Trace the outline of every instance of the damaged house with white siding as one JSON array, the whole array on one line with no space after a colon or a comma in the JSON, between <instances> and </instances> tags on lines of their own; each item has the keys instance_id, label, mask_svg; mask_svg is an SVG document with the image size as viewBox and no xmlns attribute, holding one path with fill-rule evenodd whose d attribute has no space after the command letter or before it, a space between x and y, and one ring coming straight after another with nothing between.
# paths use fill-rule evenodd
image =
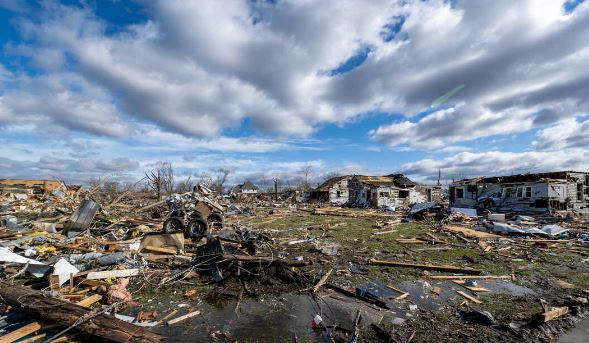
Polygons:
<instances>
[{"instance_id":1,"label":"damaged house with white siding","mask_svg":"<svg viewBox=\"0 0 589 343\"><path fill-rule=\"evenodd\" d=\"M316 188L310 192L310 199L317 201L324 202L328 202L341 205L349 202L349 190L348 183L352 176L337 176L329 179L324 182Z\"/></svg>"},{"instance_id":2,"label":"damaged house with white siding","mask_svg":"<svg viewBox=\"0 0 589 343\"><path fill-rule=\"evenodd\" d=\"M450 184L449 189L450 207L488 209L498 212L540 213L545 212L566 211L589 212L589 172L559 171L554 172L522 174L506 176L482 177L461 180Z\"/></svg>"},{"instance_id":3,"label":"damaged house with white siding","mask_svg":"<svg viewBox=\"0 0 589 343\"><path fill-rule=\"evenodd\" d=\"M350 203L361 206L384 207L394 207L406 204L412 204L427 201L424 195L416 190L417 184L408 178L401 174L392 174L385 176L373 176L355 175L349 180L350 196Z\"/></svg>"}]
</instances>

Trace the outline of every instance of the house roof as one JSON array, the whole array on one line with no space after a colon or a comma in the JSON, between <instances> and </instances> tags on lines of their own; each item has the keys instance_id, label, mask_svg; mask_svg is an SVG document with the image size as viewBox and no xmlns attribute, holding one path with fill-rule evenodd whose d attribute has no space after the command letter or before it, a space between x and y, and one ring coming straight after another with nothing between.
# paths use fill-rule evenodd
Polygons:
<instances>
[{"instance_id":1,"label":"house roof","mask_svg":"<svg viewBox=\"0 0 589 343\"><path fill-rule=\"evenodd\" d=\"M344 175L346 176L339 176L333 177L327 180L320 185L314 190L317 191L329 191L330 188L335 184L345 179L348 179L352 177L348 175Z\"/></svg>"},{"instance_id":2,"label":"house roof","mask_svg":"<svg viewBox=\"0 0 589 343\"><path fill-rule=\"evenodd\" d=\"M253 184L253 183L248 180L245 183L241 185L241 189L258 190L258 187Z\"/></svg>"},{"instance_id":3,"label":"house roof","mask_svg":"<svg viewBox=\"0 0 589 343\"><path fill-rule=\"evenodd\" d=\"M391 174L386 176L374 176L356 175L355 179L362 183L373 186L385 186L408 187L412 187L417 185L408 178L401 174Z\"/></svg>"},{"instance_id":4,"label":"house roof","mask_svg":"<svg viewBox=\"0 0 589 343\"><path fill-rule=\"evenodd\" d=\"M241 192L244 190L258 190L258 187L256 186L248 180L242 184L241 184L234 186L233 191L236 192Z\"/></svg>"},{"instance_id":5,"label":"house roof","mask_svg":"<svg viewBox=\"0 0 589 343\"><path fill-rule=\"evenodd\" d=\"M529 173L504 176L476 177L478 178L465 179L454 182L454 183L459 184L474 184L497 183L522 182L531 181L538 181L548 179L567 179L569 173L582 173L587 174L587 172L563 171L554 171L556 172Z\"/></svg>"}]
</instances>

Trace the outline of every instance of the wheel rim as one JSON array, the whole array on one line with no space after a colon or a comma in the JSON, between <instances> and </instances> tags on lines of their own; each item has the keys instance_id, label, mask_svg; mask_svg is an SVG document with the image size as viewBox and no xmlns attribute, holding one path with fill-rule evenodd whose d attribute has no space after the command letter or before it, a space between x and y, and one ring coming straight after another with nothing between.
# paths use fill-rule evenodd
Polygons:
<instances>
[{"instance_id":1,"label":"wheel rim","mask_svg":"<svg viewBox=\"0 0 589 343\"><path fill-rule=\"evenodd\" d=\"M193 220L190 224L190 231L191 235L195 238L199 238L203 236L206 230L205 226L199 221Z\"/></svg>"}]
</instances>

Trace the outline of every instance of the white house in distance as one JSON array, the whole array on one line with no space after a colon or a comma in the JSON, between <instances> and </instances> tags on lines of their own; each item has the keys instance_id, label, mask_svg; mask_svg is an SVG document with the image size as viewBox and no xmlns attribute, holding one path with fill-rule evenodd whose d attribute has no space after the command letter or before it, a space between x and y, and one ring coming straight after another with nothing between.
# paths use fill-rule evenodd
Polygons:
<instances>
[{"instance_id":1,"label":"white house in distance","mask_svg":"<svg viewBox=\"0 0 589 343\"><path fill-rule=\"evenodd\" d=\"M236 194L258 194L259 188L256 186L248 180L245 183L237 185L233 188L233 192Z\"/></svg>"}]
</instances>

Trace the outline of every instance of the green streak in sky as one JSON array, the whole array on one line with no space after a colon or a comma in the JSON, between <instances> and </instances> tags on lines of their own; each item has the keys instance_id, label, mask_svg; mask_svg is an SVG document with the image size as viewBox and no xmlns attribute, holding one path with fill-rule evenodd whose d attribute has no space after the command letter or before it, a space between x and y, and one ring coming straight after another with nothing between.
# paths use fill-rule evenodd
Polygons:
<instances>
[{"instance_id":1,"label":"green streak in sky","mask_svg":"<svg viewBox=\"0 0 589 343\"><path fill-rule=\"evenodd\" d=\"M445 94L438 98L433 102L431 106L432 108L440 105L447 101L449 98L453 96L465 87L465 85L461 84Z\"/></svg>"}]
</instances>

